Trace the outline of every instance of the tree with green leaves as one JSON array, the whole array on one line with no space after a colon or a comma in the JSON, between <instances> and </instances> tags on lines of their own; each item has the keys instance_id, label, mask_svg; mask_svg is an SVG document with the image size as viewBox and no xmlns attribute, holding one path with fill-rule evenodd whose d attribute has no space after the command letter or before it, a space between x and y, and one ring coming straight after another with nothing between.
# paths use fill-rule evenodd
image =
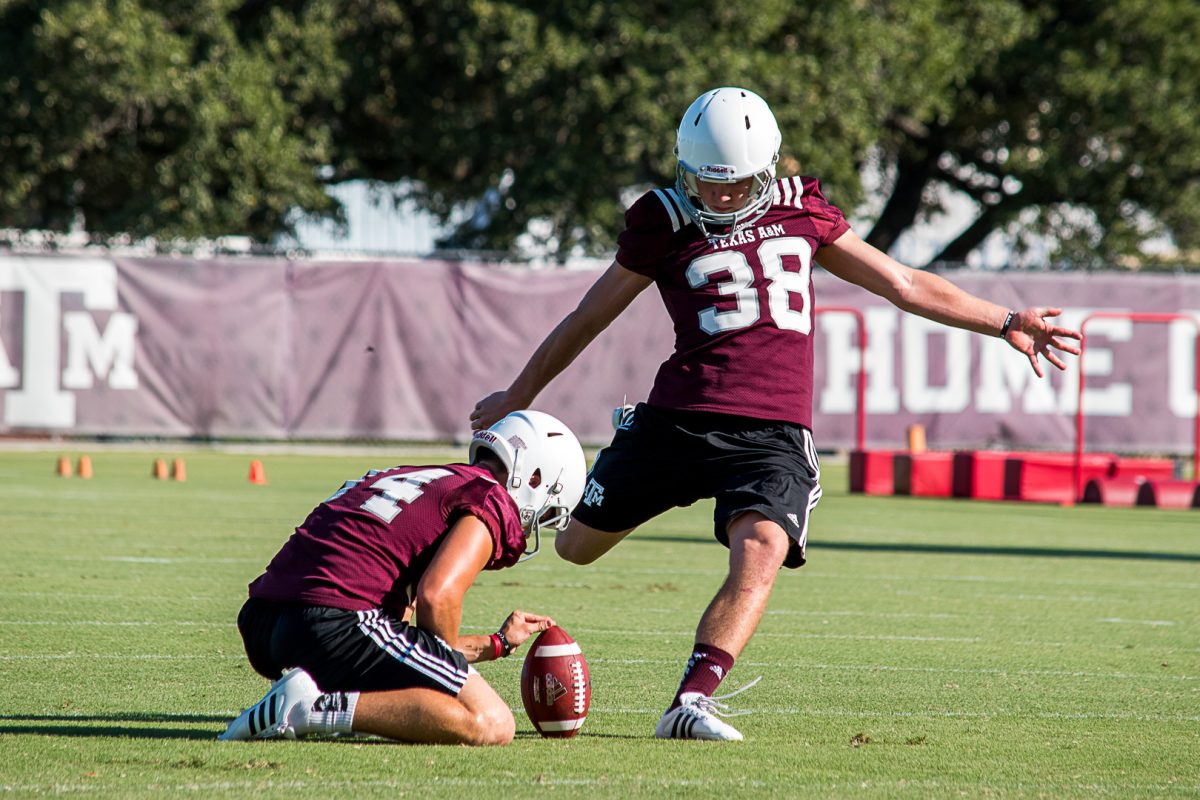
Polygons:
<instances>
[{"instance_id":1,"label":"tree with green leaves","mask_svg":"<svg viewBox=\"0 0 1200 800\"><path fill-rule=\"evenodd\" d=\"M933 259L959 263L993 231L1048 233L1060 244L1060 258L1086 266L1138 255L1144 241L1168 232L1183 249L1200 247L1200 6L1187 0L1098 0L1087 4L1017 0L864 0L855 3L801 4L775 0L738 4L701 0L684 6L652 0L543 4L517 0L205 0L189 4L120 0L0 0L0 226L64 228L81 212L91 231L192 236L243 233L267 240L303 214L322 217L340 212L322 185L357 179L404 187L407 198L446 221L464 219L448 244L514 253L518 237L536 229L557 254L610 252L629 198L648 186L673 182L672 148L678 116L692 98L715 85L743 85L770 100L785 136L780 172L818 175L829 198L849 212L862 207L864 173L878 171L885 198L867 238L886 250L908 229L937 211L948 189L977 202L978 218Z\"/></svg>"},{"instance_id":2,"label":"tree with green leaves","mask_svg":"<svg viewBox=\"0 0 1200 800\"><path fill-rule=\"evenodd\" d=\"M831 196L851 207L862 197L857 164L881 131L885 98L899 92L924 111L927 75L905 75L889 68L888 55L895 46L895 22L839 3L812 9L781 0L764 0L749 7L710 1L685 5L626 0L597 4L572 0L558 4L413 0L382 2L360 0L343 19L342 53L354 71L347 83L346 111L334 130L341 178L415 179L414 198L446 219L455 208L496 189L511 174L511 185L483 228L472 219L453 238L459 246L508 249L533 218L546 221L561 254L578 246L589 252L609 251L622 224L622 211L630 192L674 180L673 142L680 112L699 92L717 85L745 85L771 99L785 133L787 167L820 173ZM932 8L934 0L920 0L910 5Z\"/></svg>"},{"instance_id":3,"label":"tree with green leaves","mask_svg":"<svg viewBox=\"0 0 1200 800\"><path fill-rule=\"evenodd\" d=\"M1049 235L1059 245L1059 257L1079 266L1104 266L1138 254L1141 242L1168 232L1183 250L1200 247L1200 52L1200 5L1184 0L1106 0L1083 4L1065 2L1013 4L1008 36L981 40L999 46L974 50L968 73L946 86L946 104L934 114L919 114L894 103L887 119L888 133L881 140L891 174L887 202L867 240L885 250L929 208L929 188L940 183L969 195L981 209L975 221L933 257L935 261L961 262L991 233L1022 221L1022 230ZM1007 4L989 3L993 11Z\"/></svg>"},{"instance_id":4,"label":"tree with green leaves","mask_svg":"<svg viewBox=\"0 0 1200 800\"><path fill-rule=\"evenodd\" d=\"M250 22L239 18L240 0L150 3L143 0L60 0L48 3L12 0L0 6L0 226L67 230L81 214L89 232L184 237L248 234L265 240L286 226L293 209L326 214L337 211L317 173L333 156L329 126L312 122L311 110L330 105L347 70L336 56L332 7L316 2L293 14L273 9Z\"/></svg>"}]
</instances>

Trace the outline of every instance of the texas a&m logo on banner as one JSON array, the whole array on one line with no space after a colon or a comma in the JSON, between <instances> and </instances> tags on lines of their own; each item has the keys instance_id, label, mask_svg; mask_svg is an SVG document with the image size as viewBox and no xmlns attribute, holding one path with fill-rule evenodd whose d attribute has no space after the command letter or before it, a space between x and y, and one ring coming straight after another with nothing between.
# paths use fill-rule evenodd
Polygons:
<instances>
[{"instance_id":1,"label":"texas a&m logo on banner","mask_svg":"<svg viewBox=\"0 0 1200 800\"><path fill-rule=\"evenodd\" d=\"M0 419L5 428L66 429L76 424L76 391L91 389L100 380L113 390L137 390L138 376L135 367L136 317L118 310L117 269L111 261L91 258L0 257L0 387L4 396ZM66 310L81 303L82 310Z\"/></svg>"}]
</instances>

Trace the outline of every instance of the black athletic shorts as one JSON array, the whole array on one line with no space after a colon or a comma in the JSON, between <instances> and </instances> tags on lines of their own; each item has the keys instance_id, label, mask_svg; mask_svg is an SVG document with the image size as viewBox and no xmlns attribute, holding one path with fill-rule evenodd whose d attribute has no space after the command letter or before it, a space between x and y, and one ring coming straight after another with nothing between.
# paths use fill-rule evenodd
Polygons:
<instances>
[{"instance_id":1,"label":"black athletic shorts","mask_svg":"<svg viewBox=\"0 0 1200 800\"><path fill-rule=\"evenodd\" d=\"M688 506L703 498L715 498L714 536L728 547L727 523L741 512L757 511L786 530L794 541L783 565L794 569L804 564L809 515L820 499L819 463L810 430L801 425L713 413L671 410L642 403L617 431L610 446L601 451L588 476L582 500L572 515L583 524L601 531L616 532L632 529L670 508Z\"/></svg>"},{"instance_id":2,"label":"black athletic shorts","mask_svg":"<svg viewBox=\"0 0 1200 800\"><path fill-rule=\"evenodd\" d=\"M378 609L367 611L350 611L329 607L273 602L251 597L242 607L237 622L250 664L258 673L273 681L287 668L300 667L308 671L322 691L380 691L419 687L429 688L457 696L470 674L465 655L449 647L442 639Z\"/></svg>"}]
</instances>

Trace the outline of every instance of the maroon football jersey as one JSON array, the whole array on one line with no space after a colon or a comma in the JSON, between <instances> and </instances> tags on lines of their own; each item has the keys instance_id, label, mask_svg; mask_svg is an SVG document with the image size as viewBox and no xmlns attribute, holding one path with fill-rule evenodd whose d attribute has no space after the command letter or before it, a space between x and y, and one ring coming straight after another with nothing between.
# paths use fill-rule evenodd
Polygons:
<instances>
[{"instance_id":1,"label":"maroon football jersey","mask_svg":"<svg viewBox=\"0 0 1200 800\"><path fill-rule=\"evenodd\" d=\"M763 217L726 239L704 237L684 209L684 201L675 188L650 190L626 212L626 228L618 240L617 263L654 280L672 319L676 338L674 353L660 366L648 403L668 408L715 412L798 423L811 428L813 379L813 294L811 272L815 253L850 229L841 211L823 198L816 178L795 177L775 181L773 203Z\"/></svg>"},{"instance_id":2,"label":"maroon football jersey","mask_svg":"<svg viewBox=\"0 0 1200 800\"><path fill-rule=\"evenodd\" d=\"M440 466L403 466L381 471L372 470L358 480L348 481L340 490L312 511L266 568L266 572L250 584L250 596L275 601L309 603L356 611L381 607L400 616L446 532L464 514L477 516L491 532L495 549L486 569L498 569L515 564L527 545L515 502L485 468L460 464Z\"/></svg>"}]
</instances>

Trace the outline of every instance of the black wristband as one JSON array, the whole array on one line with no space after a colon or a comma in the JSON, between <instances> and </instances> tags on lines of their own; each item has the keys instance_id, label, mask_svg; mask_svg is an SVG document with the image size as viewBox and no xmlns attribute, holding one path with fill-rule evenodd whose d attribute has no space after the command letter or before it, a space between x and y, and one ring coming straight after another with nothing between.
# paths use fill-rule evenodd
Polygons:
<instances>
[{"instance_id":1,"label":"black wristband","mask_svg":"<svg viewBox=\"0 0 1200 800\"><path fill-rule=\"evenodd\" d=\"M495 634L500 641L501 645L501 657L508 657L511 653L513 649L507 637L502 630L498 630Z\"/></svg>"},{"instance_id":2,"label":"black wristband","mask_svg":"<svg viewBox=\"0 0 1200 800\"><path fill-rule=\"evenodd\" d=\"M1008 311L1006 318L1000 330L999 337L1001 338L1005 338L1010 329L1016 313L1012 311Z\"/></svg>"}]
</instances>

